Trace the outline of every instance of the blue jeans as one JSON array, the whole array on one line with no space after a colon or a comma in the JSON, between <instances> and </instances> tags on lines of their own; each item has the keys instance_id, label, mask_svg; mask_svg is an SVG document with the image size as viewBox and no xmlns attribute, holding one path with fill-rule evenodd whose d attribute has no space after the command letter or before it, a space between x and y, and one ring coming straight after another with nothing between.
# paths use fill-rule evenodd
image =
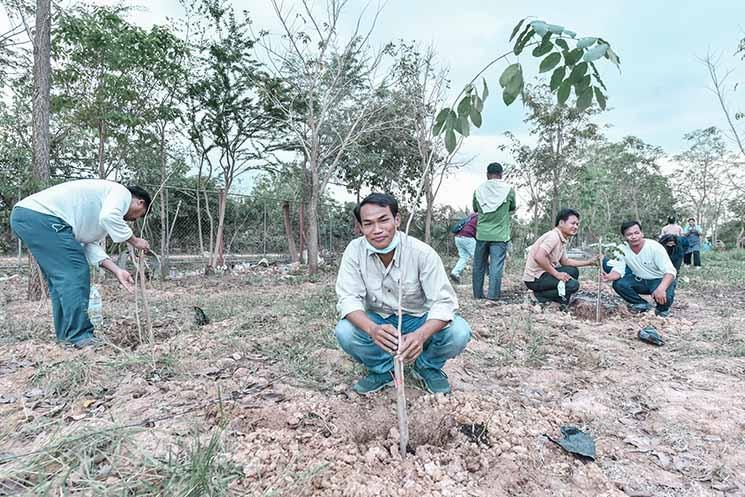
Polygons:
<instances>
[{"instance_id":1,"label":"blue jeans","mask_svg":"<svg viewBox=\"0 0 745 497\"><path fill-rule=\"evenodd\" d=\"M94 328L88 316L88 306L90 287L89 265L80 242L75 239L71 227L60 218L16 206L11 213L11 227L18 237L24 242L35 258L46 280L51 298L54 324L57 339L64 342L75 343L92 337Z\"/></svg>"},{"instance_id":2,"label":"blue jeans","mask_svg":"<svg viewBox=\"0 0 745 497\"><path fill-rule=\"evenodd\" d=\"M458 251L459 258L454 268L452 269L451 274L459 277L470 259L474 257L476 242L475 238L469 237L455 236L455 244Z\"/></svg>"},{"instance_id":3,"label":"blue jeans","mask_svg":"<svg viewBox=\"0 0 745 497\"><path fill-rule=\"evenodd\" d=\"M371 373L387 373L393 369L393 356L379 347L368 334L356 327L346 319L341 319L337 325L335 332L337 340L342 349L356 361L362 363ZM434 335L424 344L423 351L415 362L415 367L419 369L432 368L441 370L447 360L457 356L464 350L471 337L471 330L466 321L459 316L455 316L451 324ZM402 324L402 333L406 334L417 330L428 320L427 315L419 317L408 315L403 315ZM384 318L375 312L367 312L367 316L377 324L390 324L397 328L398 316L394 315Z\"/></svg>"},{"instance_id":4,"label":"blue jeans","mask_svg":"<svg viewBox=\"0 0 745 497\"><path fill-rule=\"evenodd\" d=\"M507 248L507 242L501 242L477 240L476 245L473 266L473 290L474 298L480 299L484 299L483 287L485 275L488 267L489 275L489 287L487 295L487 299L496 300L501 296L501 283L506 256Z\"/></svg>"}]
</instances>

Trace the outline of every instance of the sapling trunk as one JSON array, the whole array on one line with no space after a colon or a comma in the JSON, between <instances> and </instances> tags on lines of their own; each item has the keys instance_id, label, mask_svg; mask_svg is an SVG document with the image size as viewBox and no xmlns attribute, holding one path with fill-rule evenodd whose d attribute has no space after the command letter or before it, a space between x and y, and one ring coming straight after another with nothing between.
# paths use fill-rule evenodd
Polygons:
<instances>
[{"instance_id":1,"label":"sapling trunk","mask_svg":"<svg viewBox=\"0 0 745 497\"><path fill-rule=\"evenodd\" d=\"M597 289L596 312L596 322L600 322L600 307L602 287L603 253L602 238L599 239L598 248L600 257L598 262L598 280Z\"/></svg>"}]
</instances>

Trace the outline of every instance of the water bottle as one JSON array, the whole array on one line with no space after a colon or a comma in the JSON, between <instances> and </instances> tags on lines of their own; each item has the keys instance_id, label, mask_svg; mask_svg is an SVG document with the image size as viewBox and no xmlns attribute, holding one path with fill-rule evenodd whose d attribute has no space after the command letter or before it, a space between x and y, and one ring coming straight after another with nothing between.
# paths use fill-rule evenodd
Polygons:
<instances>
[{"instance_id":1,"label":"water bottle","mask_svg":"<svg viewBox=\"0 0 745 497\"><path fill-rule=\"evenodd\" d=\"M91 322L95 328L99 328L102 324L103 320L102 309L102 301L101 296L99 292L95 286L91 286L90 291L89 298L88 311L88 315Z\"/></svg>"}]
</instances>

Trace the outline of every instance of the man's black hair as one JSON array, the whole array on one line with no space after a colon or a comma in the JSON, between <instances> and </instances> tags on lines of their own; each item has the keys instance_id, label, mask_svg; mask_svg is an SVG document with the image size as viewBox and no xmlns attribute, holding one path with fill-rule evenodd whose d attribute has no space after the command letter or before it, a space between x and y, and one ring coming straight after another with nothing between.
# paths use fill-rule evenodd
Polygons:
<instances>
[{"instance_id":1,"label":"man's black hair","mask_svg":"<svg viewBox=\"0 0 745 497\"><path fill-rule=\"evenodd\" d=\"M570 208L565 208L560 210L557 214L555 221L555 227L559 225L560 221L568 221L569 217L574 216L580 219L580 215L578 211Z\"/></svg>"},{"instance_id":2,"label":"man's black hair","mask_svg":"<svg viewBox=\"0 0 745 497\"><path fill-rule=\"evenodd\" d=\"M668 222L668 224L674 224L676 222L676 218L673 216L669 216L667 220Z\"/></svg>"},{"instance_id":3,"label":"man's black hair","mask_svg":"<svg viewBox=\"0 0 745 497\"><path fill-rule=\"evenodd\" d=\"M696 219L693 217L689 217L687 221L689 221L693 220L695 223Z\"/></svg>"},{"instance_id":4,"label":"man's black hair","mask_svg":"<svg viewBox=\"0 0 745 497\"><path fill-rule=\"evenodd\" d=\"M144 200L146 212L148 210L152 201L150 195L147 191L140 187L135 185L126 186L133 198Z\"/></svg>"},{"instance_id":5,"label":"man's black hair","mask_svg":"<svg viewBox=\"0 0 745 497\"><path fill-rule=\"evenodd\" d=\"M642 227L639 221L634 220L632 221L627 221L622 224L621 227L620 231L623 236L625 236L625 232L629 229L634 226L639 226L640 231L643 231Z\"/></svg>"},{"instance_id":6,"label":"man's black hair","mask_svg":"<svg viewBox=\"0 0 745 497\"><path fill-rule=\"evenodd\" d=\"M501 176L503 172L503 165L497 162L492 162L494 163L490 163L487 167L487 175L490 176Z\"/></svg>"},{"instance_id":7,"label":"man's black hair","mask_svg":"<svg viewBox=\"0 0 745 497\"><path fill-rule=\"evenodd\" d=\"M354 209L354 214L358 222L362 223L360 212L361 211L361 207L367 204L372 204L384 207L389 207L394 218L398 214L399 210L398 202L392 195L384 193L371 193L362 200Z\"/></svg>"}]
</instances>

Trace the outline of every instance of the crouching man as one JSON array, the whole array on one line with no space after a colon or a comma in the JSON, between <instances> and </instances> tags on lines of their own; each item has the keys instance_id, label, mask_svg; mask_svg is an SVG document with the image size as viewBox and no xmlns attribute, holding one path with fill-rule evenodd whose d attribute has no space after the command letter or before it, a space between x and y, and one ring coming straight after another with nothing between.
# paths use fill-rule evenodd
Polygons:
<instances>
[{"instance_id":1,"label":"crouching man","mask_svg":"<svg viewBox=\"0 0 745 497\"><path fill-rule=\"evenodd\" d=\"M451 388L443 369L445 362L461 353L470 339L471 329L464 319L454 314L458 308L457 299L439 255L429 245L398 231L400 220L397 200L389 194L373 193L365 198L353 211L364 235L349 243L342 258L336 284L337 308L342 318L336 328L336 337L342 349L367 368L368 374L355 384L354 390L362 395L380 390L393 382L394 359L398 357L414 365L414 376L422 381L426 389L432 393L449 393ZM399 285L401 287L402 327L401 344L397 338Z\"/></svg>"},{"instance_id":2,"label":"crouching man","mask_svg":"<svg viewBox=\"0 0 745 497\"><path fill-rule=\"evenodd\" d=\"M526 286L533 291L536 298L539 302L557 302L562 305L568 305L571 295L579 290L579 268L596 264L598 260L597 256L587 260L576 260L566 257L566 247L570 239L577 234L581 217L575 209L563 209L558 212L555 222L555 228L538 238L528 253L523 278Z\"/></svg>"},{"instance_id":3,"label":"crouching man","mask_svg":"<svg viewBox=\"0 0 745 497\"><path fill-rule=\"evenodd\" d=\"M636 221L627 221L621 225L621 233L627 242L619 247L623 254L614 261L604 261L604 271L601 278L605 281L611 281L615 292L628 303L632 312L645 312L653 307L640 295L651 295L657 304L655 312L658 316L667 317L674 300L677 272L665 248L655 240L645 239L640 223Z\"/></svg>"}]
</instances>

